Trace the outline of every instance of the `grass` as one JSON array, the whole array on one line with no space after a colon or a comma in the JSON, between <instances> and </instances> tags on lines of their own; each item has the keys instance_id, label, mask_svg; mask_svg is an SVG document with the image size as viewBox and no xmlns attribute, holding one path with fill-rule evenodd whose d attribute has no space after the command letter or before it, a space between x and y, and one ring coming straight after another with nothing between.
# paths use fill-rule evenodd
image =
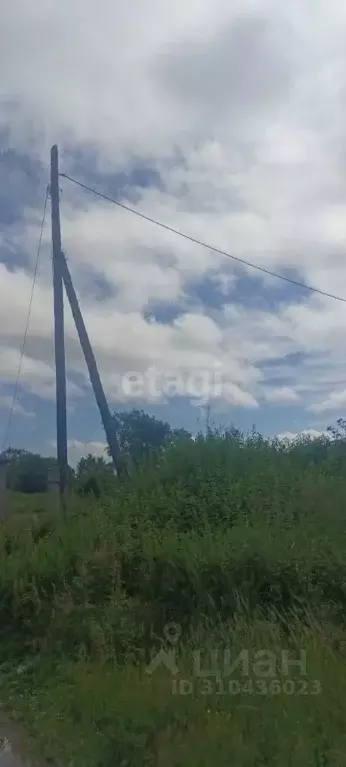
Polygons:
<instances>
[{"instance_id":1,"label":"grass","mask_svg":"<svg viewBox=\"0 0 346 767\"><path fill-rule=\"evenodd\" d=\"M308 677L306 683L296 674L290 688L285 687L286 680L279 672L276 685L271 680L254 677L232 676L240 684L233 694L220 694L221 687L214 679L208 678L209 696L205 679L192 678L191 653L185 648L180 657L180 679L189 680L193 686L193 694L177 695L170 674L159 669L150 676L143 669L128 663L124 665L87 659L72 661L65 659L54 665L47 660L19 675L9 671L3 671L2 687L13 714L28 727L42 756L56 764L110 767L114 765L213 765L241 764L247 767L261 765L345 765L346 759L344 678L339 674L345 651L340 650L337 656L321 631L315 627L302 637L307 654ZM231 645L237 655L246 646L252 651L269 649L279 657L283 647L290 647L292 659L297 657L297 646L282 637L277 627L263 622L249 626L241 621L229 631L227 646ZM322 692L314 683L317 679Z\"/></svg>"},{"instance_id":2,"label":"grass","mask_svg":"<svg viewBox=\"0 0 346 767\"><path fill-rule=\"evenodd\" d=\"M115 483L99 501L70 499L67 519L58 519L40 499L31 499L31 508L13 498L17 510L0 531L0 669L2 706L13 719L25 724L33 750L51 764L78 767L155 765L173 767L205 765L337 767L346 764L346 699L344 693L346 636L345 464L343 445L304 441L290 447L267 443L256 434L245 438L233 432L178 446L138 472L130 484ZM151 675L146 669L158 651L175 652L176 676L161 664ZM306 675L282 665L283 651L292 659L306 651ZM212 676L199 677L198 657L205 672L217 662ZM231 673L223 660L235 662ZM174 621L176 634L167 634Z\"/></svg>"}]
</instances>

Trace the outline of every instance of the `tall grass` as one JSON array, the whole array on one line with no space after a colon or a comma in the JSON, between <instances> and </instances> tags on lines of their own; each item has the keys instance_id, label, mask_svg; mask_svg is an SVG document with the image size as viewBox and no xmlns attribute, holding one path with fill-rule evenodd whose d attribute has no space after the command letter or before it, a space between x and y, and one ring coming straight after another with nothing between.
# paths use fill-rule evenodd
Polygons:
<instances>
[{"instance_id":1,"label":"tall grass","mask_svg":"<svg viewBox=\"0 0 346 767\"><path fill-rule=\"evenodd\" d=\"M266 441L255 433L245 437L233 430L180 444L147 462L128 483L115 480L99 500L70 498L67 519L59 519L41 506L25 515L23 508L0 529L0 647L4 696L10 708L25 719L57 764L109 765L268 764L346 765L342 722L346 712L340 680L344 670L345 642L346 570L345 523L346 459L343 443L304 440L292 445ZM240 650L246 644L260 649L308 646L314 677L324 683L321 695L313 697L240 695L237 699L215 694L172 696L171 679L161 671L149 679L143 671L155 651L165 645L166 627L173 620L179 627L179 668L185 669L194 647L221 647L230 642ZM15 670L24 659L29 668L19 678ZM232 747L226 735L232 731Z\"/></svg>"}]
</instances>

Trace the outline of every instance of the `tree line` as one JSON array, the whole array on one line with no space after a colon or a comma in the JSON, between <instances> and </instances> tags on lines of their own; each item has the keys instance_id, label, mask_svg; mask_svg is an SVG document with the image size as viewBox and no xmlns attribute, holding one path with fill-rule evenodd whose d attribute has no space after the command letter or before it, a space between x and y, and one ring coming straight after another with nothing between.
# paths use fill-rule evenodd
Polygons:
<instances>
[{"instance_id":1,"label":"tree line","mask_svg":"<svg viewBox=\"0 0 346 767\"><path fill-rule=\"evenodd\" d=\"M127 463L130 475L150 456L159 456L166 449L184 441L193 440L192 435L183 428L175 429L167 422L150 415L142 410L135 409L125 412L114 412L113 417L122 454ZM3 455L10 461L7 476L8 488L21 493L42 493L47 491L49 471L58 464L56 458L43 456L25 450L9 448ZM90 454L81 458L75 470L69 467L69 484L82 494L92 492L97 496L114 481L114 469L111 461L101 457L95 457ZM290 446L299 452L300 460L317 463L325 459L332 446L334 458L343 453L346 441L346 419L338 418L336 425L327 427L327 434L317 439L301 438L295 448ZM205 437L211 436L213 432L207 421ZM240 434L234 427L230 427L229 434Z\"/></svg>"},{"instance_id":2,"label":"tree line","mask_svg":"<svg viewBox=\"0 0 346 767\"><path fill-rule=\"evenodd\" d=\"M121 451L130 469L135 469L148 456L180 441L192 438L190 433L184 429L173 429L169 423L148 414L141 410L134 409L128 412L115 412L113 415ZM48 479L50 470L58 465L56 458L43 456L26 450L16 449L9 447L3 455L8 459L7 484L9 489L24 493L42 493L48 491ZM97 458L90 454L81 458L75 470L69 467L69 482L81 492L93 491L95 495L99 494L100 484L108 483L106 479L114 476L113 464L104 458Z\"/></svg>"}]
</instances>

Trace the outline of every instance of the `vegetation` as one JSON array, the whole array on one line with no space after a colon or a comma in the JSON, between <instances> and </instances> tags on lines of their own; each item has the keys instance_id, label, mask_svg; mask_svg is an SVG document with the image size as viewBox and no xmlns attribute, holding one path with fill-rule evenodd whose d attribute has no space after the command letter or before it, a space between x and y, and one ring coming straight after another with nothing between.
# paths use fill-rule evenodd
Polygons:
<instances>
[{"instance_id":1,"label":"vegetation","mask_svg":"<svg viewBox=\"0 0 346 767\"><path fill-rule=\"evenodd\" d=\"M46 513L14 515L0 530L0 601L1 700L10 715L24 721L39 752L54 765L93 767L154 765L176 767L211 765L337 767L346 764L344 679L345 669L346 546L345 539L346 453L342 421L328 438L287 442L267 440L254 432L246 436L233 429L211 430L193 440L187 433L154 442L152 450L138 434L137 412L135 451L128 438L128 453L137 465L129 480L119 481L106 463L86 459L78 465L66 520ZM235 659L242 653L270 652L278 659L273 678L236 664L230 678L222 664L227 649ZM280 659L284 650L295 657L306 651L306 677L297 666L287 675ZM150 673L150 661L160 649L175 654L176 676L162 664ZM218 668L207 680L198 676L194 660L201 649L203 669L218 661ZM96 484L88 495L84 484L94 476Z\"/></svg>"},{"instance_id":2,"label":"vegetation","mask_svg":"<svg viewBox=\"0 0 346 767\"><path fill-rule=\"evenodd\" d=\"M122 453L126 458L129 465L137 468L146 459L150 456L157 455L170 446L176 444L181 441L191 439L191 435L185 429L173 429L168 422L163 421L140 410L133 409L129 412L114 413L113 417L119 441L119 445Z\"/></svg>"},{"instance_id":3,"label":"vegetation","mask_svg":"<svg viewBox=\"0 0 346 767\"><path fill-rule=\"evenodd\" d=\"M7 474L8 487L15 491L29 494L46 492L48 488L48 479L49 471L56 466L56 459L52 458L44 458L38 454L34 454L27 451L9 448L3 455L9 460L9 468Z\"/></svg>"}]
</instances>

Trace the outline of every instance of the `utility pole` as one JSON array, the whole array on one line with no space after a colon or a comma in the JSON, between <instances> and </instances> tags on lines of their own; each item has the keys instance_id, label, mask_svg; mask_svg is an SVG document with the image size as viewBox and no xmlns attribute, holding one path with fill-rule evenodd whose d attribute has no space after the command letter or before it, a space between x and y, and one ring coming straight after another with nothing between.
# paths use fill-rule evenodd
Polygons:
<instances>
[{"instance_id":1,"label":"utility pole","mask_svg":"<svg viewBox=\"0 0 346 767\"><path fill-rule=\"evenodd\" d=\"M54 308L55 357L56 375L56 415L57 437L57 454L59 470L59 484L61 504L64 508L65 494L67 479L67 426L66 403L66 376L65 357L64 324L63 283L61 265L61 238L60 223L58 146L54 145L51 150L51 173L50 186L53 254L53 274Z\"/></svg>"},{"instance_id":2,"label":"utility pole","mask_svg":"<svg viewBox=\"0 0 346 767\"><path fill-rule=\"evenodd\" d=\"M95 397L99 410L106 435L113 463L118 475L127 475L127 470L122 458L119 444L114 423L108 405L93 352L70 274L66 261L64 253L60 251L60 259L61 273L77 331L84 355Z\"/></svg>"}]
</instances>

